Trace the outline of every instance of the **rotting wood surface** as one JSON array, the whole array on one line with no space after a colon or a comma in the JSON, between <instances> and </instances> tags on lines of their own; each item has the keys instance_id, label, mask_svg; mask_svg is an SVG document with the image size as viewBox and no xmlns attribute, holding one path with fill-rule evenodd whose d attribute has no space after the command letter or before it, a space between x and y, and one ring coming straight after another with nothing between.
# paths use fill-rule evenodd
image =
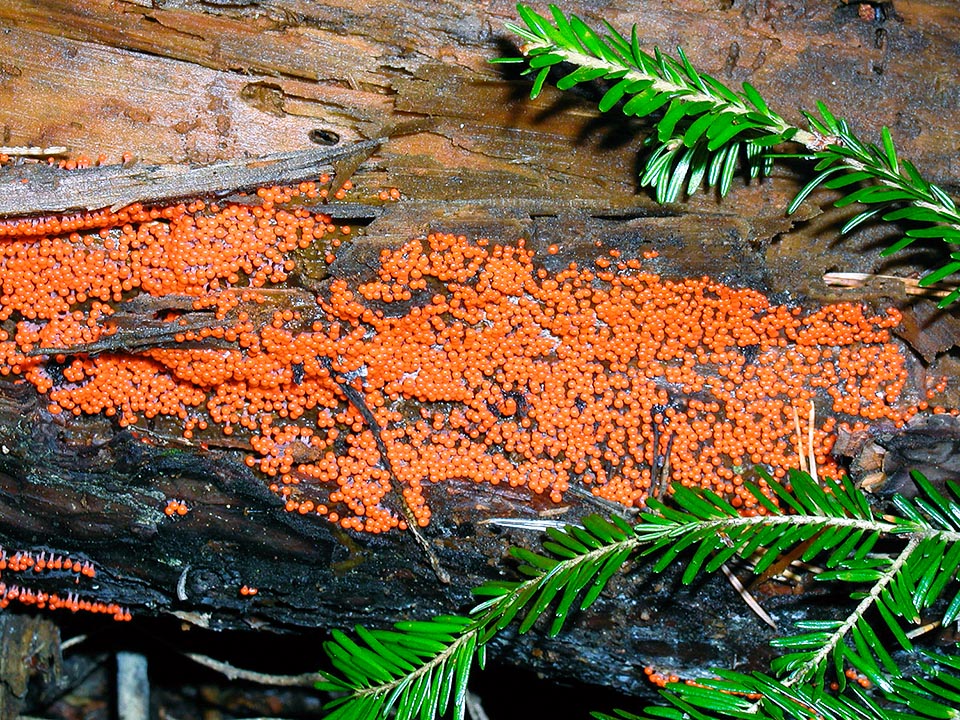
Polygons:
<instances>
[{"instance_id":1,"label":"rotting wood surface","mask_svg":"<svg viewBox=\"0 0 960 720\"><path fill-rule=\"evenodd\" d=\"M557 242L570 259L581 258L594 239L660 249L664 273L722 275L731 282L817 299L878 299L870 288L838 293L819 280L826 270L910 272L911 266L877 259L877 230L837 241L838 211L785 219L782 211L798 184L787 170L760 185L740 186L722 203L707 195L682 206L660 207L636 188L636 153L643 127L621 117L596 115L597 94L585 88L564 95L548 88L538 101L527 100L528 82L485 60L517 52L502 23L514 18L512 3L368 3L361 12L349 3L60 2L11 0L0 5L0 109L6 145L60 145L114 162L127 151L143 162L196 164L303 150L316 140L343 144L368 140L399 120L430 118L434 129L390 140L352 176L360 198L395 185L407 199L382 211L367 227L351 261L333 268L348 274L378 248L436 229L509 240L524 235L538 248ZM531 505L527 494L465 485L433 497L434 519L428 531L441 561L459 574L452 588L439 588L413 542L398 533L376 538L350 536L323 523L285 513L235 449L168 444L164 432L138 440L104 417L54 422L31 387L4 381L0 398L0 542L8 548L46 548L88 556L100 570L95 594L147 615L172 613L193 623L226 630L250 626L278 630L383 622L465 607L465 588L500 573L506 546L533 538L479 523L480 519L555 509L547 500ZM856 3L685 0L673 3L571 3L563 9L625 29L638 21L642 44L682 47L699 68L729 83L750 81L788 118L820 98L867 138L887 124L902 150L927 176L955 192L960 174L957 73L960 12L953 2L863 3L877 13L869 18ZM640 572L625 580L561 642L535 636L502 649L512 661L558 677L571 676L640 693L647 661L691 672L757 651L768 636L722 581L678 593L670 581L654 584ZM954 315L934 313L928 301L906 303L904 338L931 362L930 375L956 373L950 359L936 360L956 338ZM173 523L162 514L163 501L182 497L193 510ZM782 595L768 599L787 618L801 613L801 596ZM924 449L891 441L901 454L921 463ZM245 583L261 589L255 603L236 592ZM570 495L570 518L593 508ZM953 430L933 434L941 445Z\"/></svg>"},{"instance_id":2,"label":"rotting wood surface","mask_svg":"<svg viewBox=\"0 0 960 720\"><path fill-rule=\"evenodd\" d=\"M377 138L330 149L324 148L270 155L241 161L225 161L198 166L169 165L119 164L82 168L69 172L40 163L24 164L8 169L0 179L3 198L0 202L0 216L63 213L79 210L119 209L134 203L155 202L214 196L235 190L243 191L265 186L295 184L335 170L334 163L356 155L368 155L387 138Z\"/></svg>"}]
</instances>

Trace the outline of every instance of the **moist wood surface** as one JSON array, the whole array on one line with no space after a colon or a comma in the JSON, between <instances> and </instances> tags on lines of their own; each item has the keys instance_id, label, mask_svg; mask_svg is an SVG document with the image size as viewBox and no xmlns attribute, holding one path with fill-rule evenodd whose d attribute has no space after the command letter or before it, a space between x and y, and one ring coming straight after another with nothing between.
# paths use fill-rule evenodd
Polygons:
<instances>
[{"instance_id":1,"label":"moist wood surface","mask_svg":"<svg viewBox=\"0 0 960 720\"><path fill-rule=\"evenodd\" d=\"M315 140L344 144L375 138L403 120L429 121L431 129L389 139L352 174L358 202L385 187L400 187L405 200L368 216L358 249L395 243L434 229L511 240L524 235L538 248L556 242L569 259L583 258L594 239L660 249L665 269L680 275L721 274L730 281L817 302L838 297L900 303L907 318L903 339L933 364L924 372L955 373L949 352L957 335L954 315L934 312L929 301L899 297L895 286L836 293L820 280L826 270L909 274L922 255L882 262L876 253L892 230L868 230L840 242L834 232L843 213L809 207L788 221L782 211L799 184L789 165L763 184L741 183L723 202L708 194L676 206L660 207L637 187L637 151L645 127L620 115L597 115L598 90L584 87L563 95L548 87L537 101L528 100L528 81L486 60L518 51L502 24L515 16L509 2L252 2L7 0L0 4L0 119L4 145L59 145L116 163L126 151L145 164L200 164L316 148ZM503 556L510 543L534 544L532 536L480 523L493 515L532 517L554 506L524 493L467 485L433 493L434 519L427 533L442 563L457 577L451 586L439 586L411 537L357 537L288 513L242 461L242 449L196 447L121 431L108 418L53 419L30 387L7 379L0 386L0 543L7 548L45 548L89 557L100 570L90 594L130 606L139 616L176 616L196 625L225 629L297 630L419 617L468 606L467 587L511 572ZM821 98L868 140L888 125L902 152L929 178L956 192L960 172L959 7L949 0L850 4L792 0L682 0L671 2L573 2L563 7L595 24L604 17L623 32L638 22L641 44L683 48L698 68L734 85L748 80L788 119ZM556 677L572 677L642 693L642 665L659 663L688 672L765 651L768 633L722 580L678 592L672 579L652 580L641 571L616 582L609 596L560 642L535 635L499 648L511 661ZM768 606L791 618L803 613L803 594L771 592ZM192 513L172 522L161 511L169 496L187 500ZM564 503L571 519L596 508L571 494ZM236 592L243 583L260 588L254 602ZM335 271L352 274L358 265L344 262Z\"/></svg>"}]
</instances>

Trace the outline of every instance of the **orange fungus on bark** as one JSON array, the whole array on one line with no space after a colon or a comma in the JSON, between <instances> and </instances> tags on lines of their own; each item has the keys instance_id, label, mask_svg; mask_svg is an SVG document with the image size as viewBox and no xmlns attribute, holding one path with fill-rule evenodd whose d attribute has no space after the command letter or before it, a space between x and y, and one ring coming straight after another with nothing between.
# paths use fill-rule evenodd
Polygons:
<instances>
[{"instance_id":1,"label":"orange fungus on bark","mask_svg":"<svg viewBox=\"0 0 960 720\"><path fill-rule=\"evenodd\" d=\"M288 511L325 516L346 528L379 533L406 523L384 500L392 488L400 492L421 526L430 522L425 488L454 479L525 488L559 503L572 483L581 483L599 497L636 507L668 481L713 489L746 513L762 511L744 485L747 467L762 464L779 474L799 463L794 411L805 417L812 401L821 420L813 430L816 460L826 475L840 472L830 455L839 419L854 428L880 420L902 425L918 410L906 388L906 359L889 334L900 318L894 309L875 316L860 304L835 304L810 311L773 302L756 290L730 287L707 277L667 280L613 251L588 268L573 263L558 272L546 270L523 241L503 244L438 233L381 252L374 276L363 281L329 278L309 306L266 308L266 291L286 283L297 269L296 254L319 242L319 255L329 262L349 228L334 226L328 216L289 202L322 196L312 183L263 190L257 204L182 204L0 222L0 373L22 375L44 395L51 414L107 414L123 426L166 417L181 423L184 438L226 436L249 445L248 465L261 471ZM109 347L117 313L137 297L172 307L153 319L172 328L164 344ZM212 312L215 322L193 326L183 320L188 313Z\"/></svg>"}]
</instances>

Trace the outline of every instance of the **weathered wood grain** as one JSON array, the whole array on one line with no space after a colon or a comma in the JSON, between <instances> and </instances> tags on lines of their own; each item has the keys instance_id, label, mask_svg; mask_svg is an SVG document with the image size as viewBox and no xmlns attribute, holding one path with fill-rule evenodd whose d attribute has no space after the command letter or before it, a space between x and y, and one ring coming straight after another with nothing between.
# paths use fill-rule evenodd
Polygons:
<instances>
[{"instance_id":1,"label":"weathered wood grain","mask_svg":"<svg viewBox=\"0 0 960 720\"><path fill-rule=\"evenodd\" d=\"M514 18L513 2L492 2L249 0L227 3L197 0L7 0L0 5L0 141L8 145L59 145L116 163L125 151L139 159L138 173L158 163L198 164L304 151L319 137L347 145L371 140L393 122L428 119L433 129L388 140L353 175L360 200L385 187L400 187L406 200L378 210L362 241L330 271L351 275L382 247L434 229L483 234L502 240L526 236L535 248L560 242L563 260L582 258L595 241L660 249L665 273L705 274L805 299L874 299L867 290L828 289L819 278L827 271L911 273L924 265L926 255L881 262L876 253L892 232L867 229L840 241L835 230L844 213L809 206L791 220L782 211L798 185L799 168L784 167L763 184L738 183L727 200L701 195L682 205L661 208L636 186L642 124L595 111L599 90L584 87L564 95L548 87L537 101L528 100L529 83L509 66L490 66L487 58L517 52L502 23ZM160 424L135 434L104 418L51 418L31 387L0 380L0 544L79 553L101 569L93 596L121 602L143 615L173 615L210 628L283 631L393 620L466 607L468 586L505 572L506 546L535 538L479 522L497 515L532 517L554 506L517 492L455 485L431 495L435 518L427 533L440 560L458 575L453 587L438 587L413 540L401 534L358 538L284 511L230 443L201 449ZM605 18L623 31L638 22L641 43L671 48L680 43L699 68L733 84L749 80L789 119L821 98L868 140L889 125L900 149L931 179L956 192L960 175L960 7L950 0L904 0L863 4L879 13L865 19L858 4L795 0L680 0L670 3L600 0L563 6L593 22ZM763 650L768 635L721 580L678 592L672 576L656 581L639 571L619 581L594 612L580 618L564 641L535 635L499 648L512 661L542 672L644 693L643 664L650 661L691 673ZM950 345L941 326L930 343L920 335L939 320L927 301L912 299L906 336L930 362L924 373L955 372L940 356ZM771 590L768 608L799 617L804 598ZM161 503L168 497L183 498L193 510L177 522L164 517ZM25 167L10 170L68 183L71 176ZM572 519L594 508L571 496L566 516ZM236 593L244 582L261 588L254 602ZM22 195L4 194L4 213L27 201Z\"/></svg>"},{"instance_id":2,"label":"weathered wood grain","mask_svg":"<svg viewBox=\"0 0 960 720\"><path fill-rule=\"evenodd\" d=\"M115 210L137 202L152 203L197 197L221 196L227 193L274 185L292 185L325 173L334 174L335 164L356 155L367 156L388 138L384 137L345 145L335 149L322 148L269 155L248 160L224 161L199 166L171 165L120 164L82 168L67 172L44 164L20 165L0 174L0 216L28 215L108 208Z\"/></svg>"}]
</instances>

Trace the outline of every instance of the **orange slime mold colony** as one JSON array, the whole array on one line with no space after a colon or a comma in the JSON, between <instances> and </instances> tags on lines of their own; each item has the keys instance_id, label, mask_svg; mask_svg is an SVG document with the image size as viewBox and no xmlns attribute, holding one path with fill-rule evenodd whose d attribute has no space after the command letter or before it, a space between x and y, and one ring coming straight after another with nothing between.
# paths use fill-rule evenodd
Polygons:
<instances>
[{"instance_id":1,"label":"orange slime mold colony","mask_svg":"<svg viewBox=\"0 0 960 720\"><path fill-rule=\"evenodd\" d=\"M812 401L823 421L813 431L818 465L829 475L839 471L830 457L837 417L857 427L880 419L902 425L918 408L904 401L905 357L889 335L900 319L895 309L877 317L856 304L836 304L813 311L773 304L760 292L729 287L708 278L665 280L613 251L591 266L547 272L523 242L504 245L439 234L382 252L374 280L331 279L311 312L283 309L261 324L254 320L263 289L283 283L296 268L290 252L346 234L324 215L285 204L295 197L318 197L313 182L297 187L260 190L260 205L175 205L1 222L0 373L21 375L47 396L49 413L114 415L122 427L161 416L180 418L185 438L226 434L249 442L248 464L264 474L289 511L320 514L346 528L374 532L407 527L404 517L384 506L391 486L402 492L419 525L430 522L424 488L451 479L525 487L558 503L572 483L584 483L595 495L631 506L641 505L662 479L711 488L748 514L758 510L743 484L744 468L761 463L780 475L798 462L795 411L805 418ZM110 338L117 306L139 295L191 297L194 310L213 309L216 326L178 332L171 346L86 353L71 349Z\"/></svg>"}]
</instances>

